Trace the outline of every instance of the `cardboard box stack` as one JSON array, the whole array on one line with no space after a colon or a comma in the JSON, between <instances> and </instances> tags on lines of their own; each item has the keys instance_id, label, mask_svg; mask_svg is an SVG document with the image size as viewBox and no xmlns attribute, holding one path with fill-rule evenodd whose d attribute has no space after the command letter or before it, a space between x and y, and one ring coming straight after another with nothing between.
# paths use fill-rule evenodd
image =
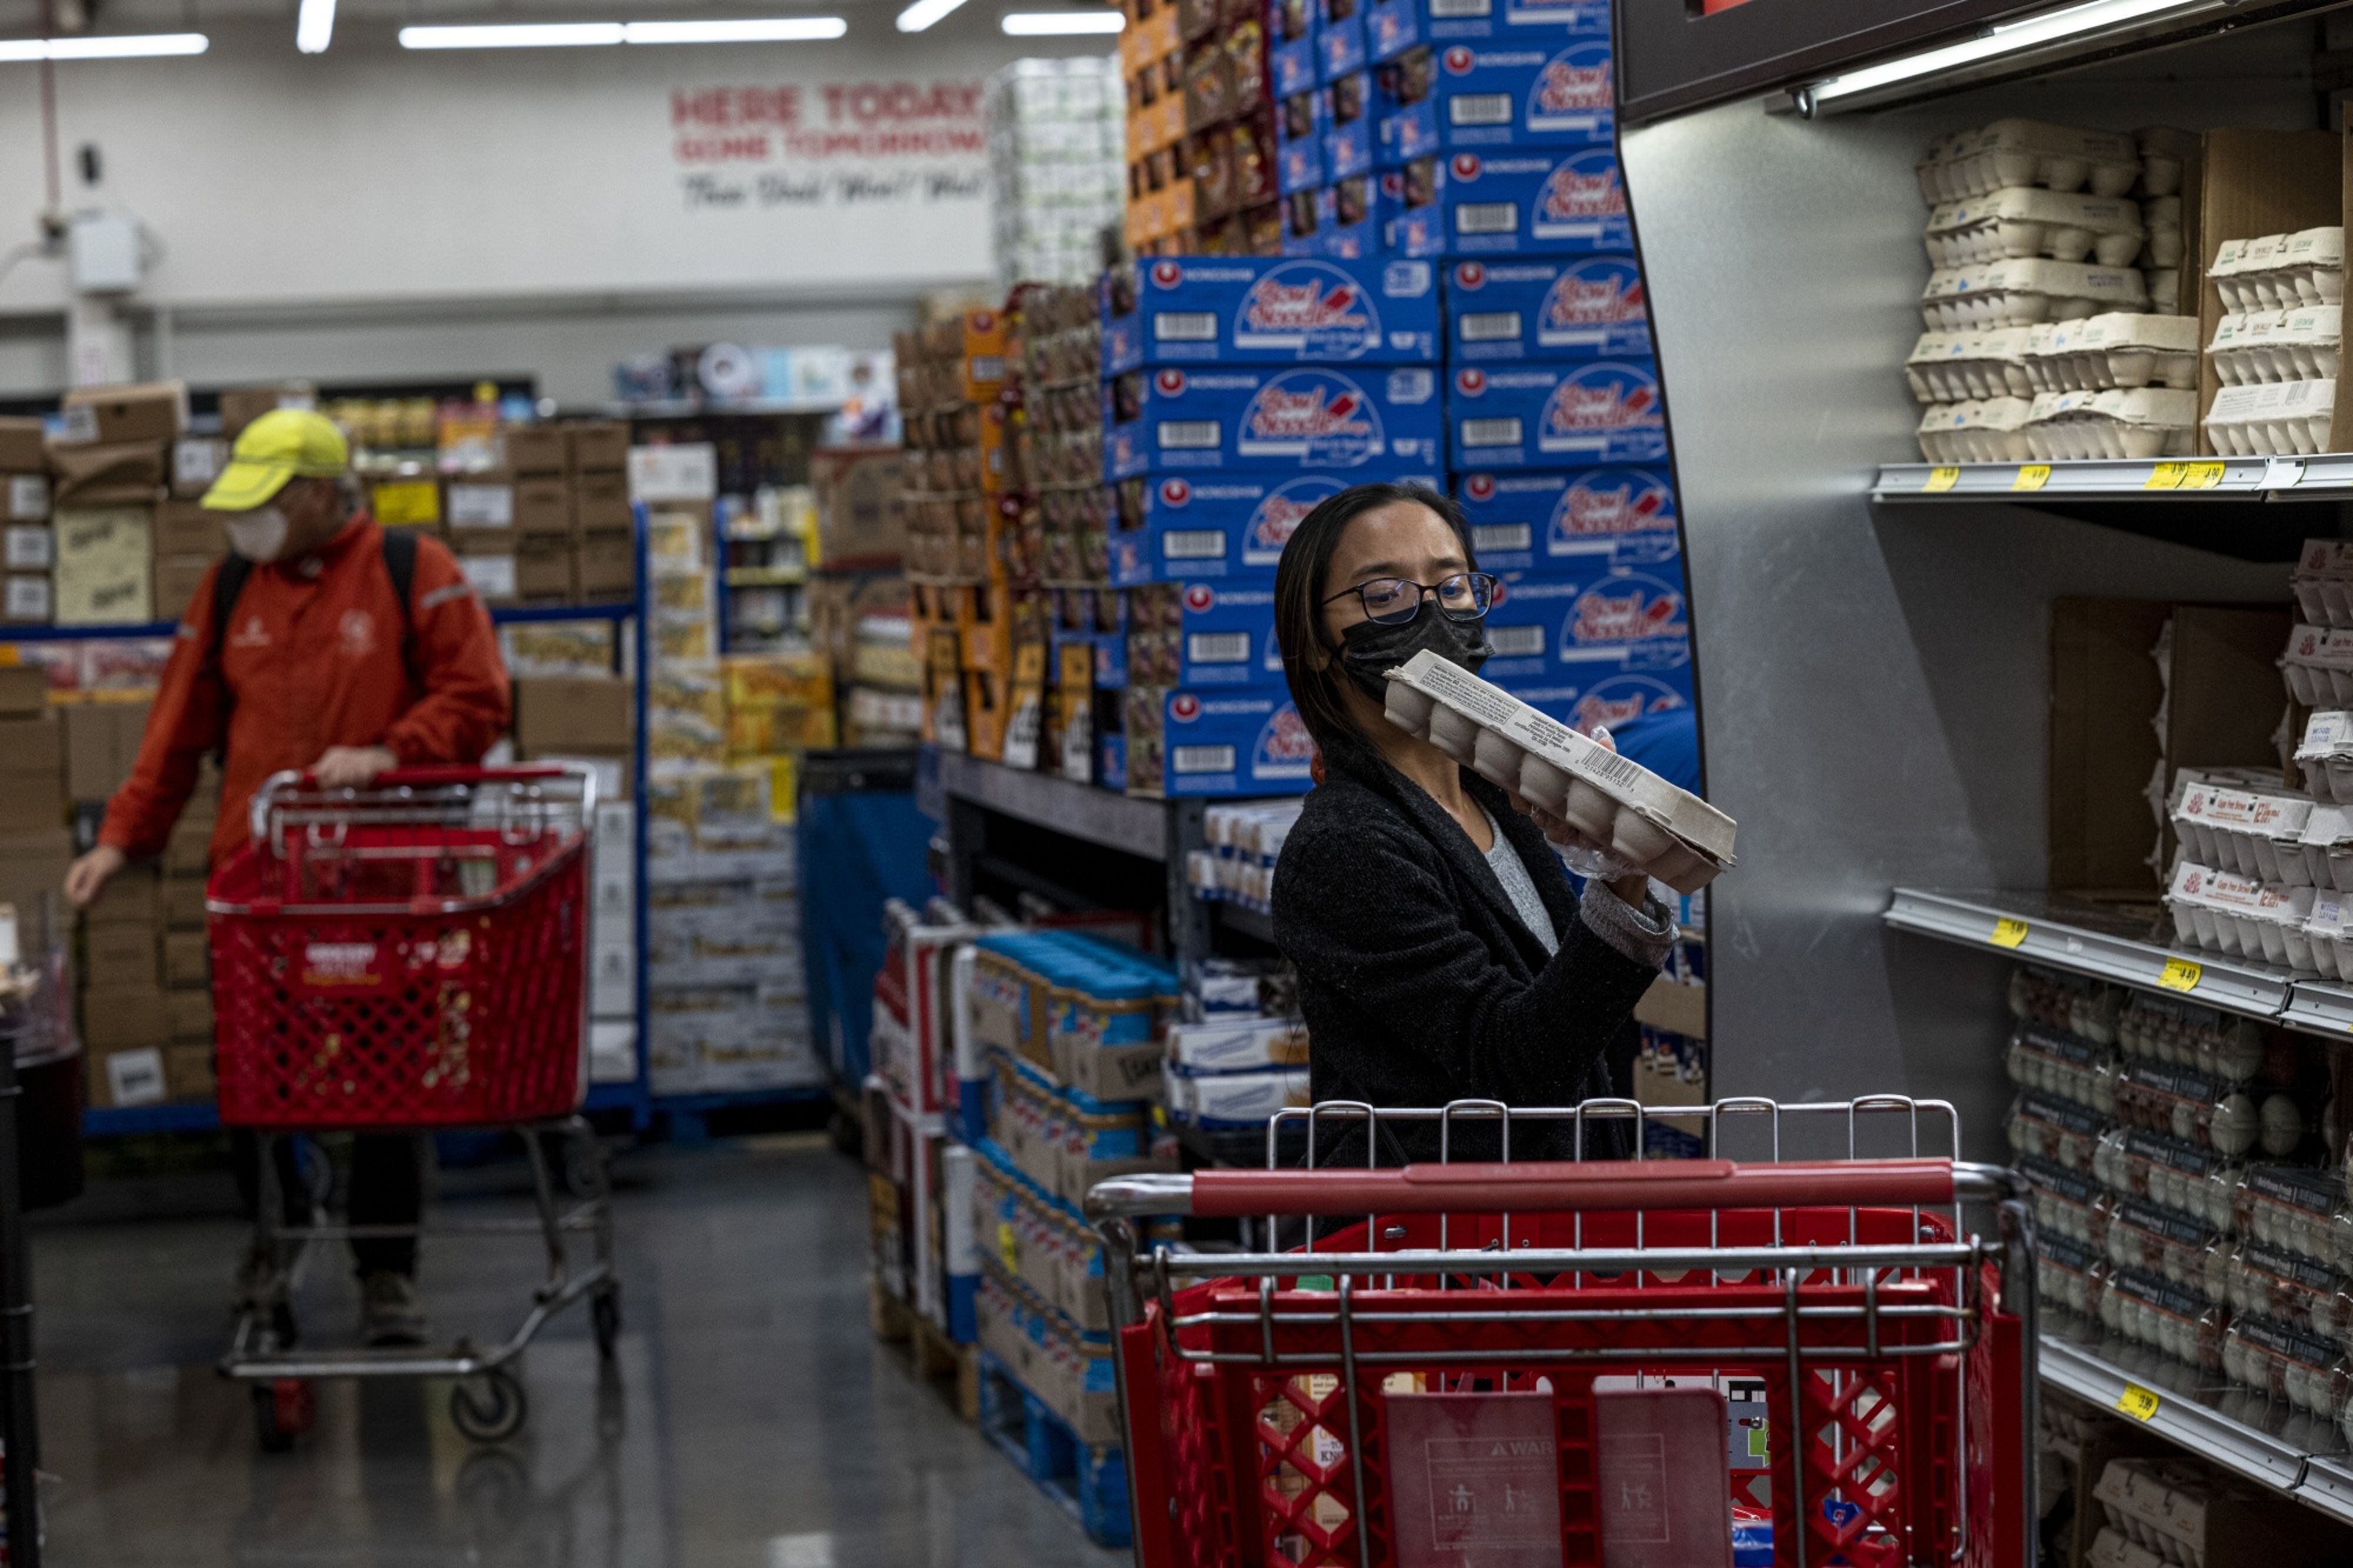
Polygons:
<instances>
[{"instance_id":1,"label":"cardboard box stack","mask_svg":"<svg viewBox=\"0 0 2353 1568\"><path fill-rule=\"evenodd\" d=\"M599 795L607 799L628 799L635 723L631 683L607 669L557 675L516 675L512 678L512 728L515 753L520 762L584 762L597 770Z\"/></svg>"},{"instance_id":2,"label":"cardboard box stack","mask_svg":"<svg viewBox=\"0 0 2353 1568\"><path fill-rule=\"evenodd\" d=\"M1129 162L1125 237L1132 252L1142 255L1271 255L1282 249L1283 225L1278 195L1270 24L1261 0L1127 0L1128 25L1120 40L1120 64L1127 80L1126 150ZM1271 8L1304 28L1313 3ZM1301 87L1314 88L1319 79L1311 68ZM1272 22L1272 38L1282 37L1281 19ZM1355 67L1363 64L1360 29Z\"/></svg>"},{"instance_id":3,"label":"cardboard box stack","mask_svg":"<svg viewBox=\"0 0 2353 1568\"><path fill-rule=\"evenodd\" d=\"M1115 59L1082 57L1064 59L1024 59L1007 66L989 79L984 92L984 112L989 144L997 277L1004 291L1025 280L1072 284L1091 279L1103 264L1103 236L1122 223L1126 175L1122 88Z\"/></svg>"},{"instance_id":4,"label":"cardboard box stack","mask_svg":"<svg viewBox=\"0 0 2353 1568\"><path fill-rule=\"evenodd\" d=\"M78 389L69 391L47 447L52 495L50 620L71 625L146 624L178 609L157 610L153 532L157 511L175 467L175 447L187 429L187 392L179 382ZM27 538L20 559L30 560L38 546ZM27 610L36 594L28 587L23 591Z\"/></svg>"},{"instance_id":5,"label":"cardboard box stack","mask_svg":"<svg viewBox=\"0 0 2353 1568\"><path fill-rule=\"evenodd\" d=\"M810 457L810 476L816 508L818 552L807 590L810 645L830 668L840 742L852 747L914 744L921 727L921 668L913 646L905 561L908 542L901 449L893 446L822 448Z\"/></svg>"},{"instance_id":6,"label":"cardboard box stack","mask_svg":"<svg viewBox=\"0 0 2353 1568\"><path fill-rule=\"evenodd\" d=\"M42 422L37 418L0 418L0 621L19 624L42 624L53 619L54 536L51 526L53 489Z\"/></svg>"},{"instance_id":7,"label":"cardboard box stack","mask_svg":"<svg viewBox=\"0 0 2353 1568\"><path fill-rule=\"evenodd\" d=\"M630 598L635 591L635 559L627 467L629 441L627 425L609 421L575 421L504 426L498 435L498 466L444 474L431 498L425 490L437 482L429 476L397 476L375 486L377 505L391 518L444 532L479 591L491 604L598 603Z\"/></svg>"}]
</instances>

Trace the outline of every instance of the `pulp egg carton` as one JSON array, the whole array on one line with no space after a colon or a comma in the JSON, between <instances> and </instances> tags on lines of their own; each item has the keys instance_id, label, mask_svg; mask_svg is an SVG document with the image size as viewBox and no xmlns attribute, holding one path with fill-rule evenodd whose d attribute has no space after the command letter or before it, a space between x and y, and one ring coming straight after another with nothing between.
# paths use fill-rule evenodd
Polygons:
<instances>
[{"instance_id":1,"label":"pulp egg carton","mask_svg":"<svg viewBox=\"0 0 2353 1568\"><path fill-rule=\"evenodd\" d=\"M2211 1300L2219 1300L2219 1267L2215 1290L2208 1289L2208 1256L2224 1256L2219 1233L2200 1217L2140 1198L2122 1198L2111 1202L2103 1250L2114 1266L2158 1274L2168 1282L2196 1292Z\"/></svg>"},{"instance_id":2,"label":"pulp egg carton","mask_svg":"<svg viewBox=\"0 0 2353 1568\"><path fill-rule=\"evenodd\" d=\"M2295 757L2306 784L2319 805L2316 810L2330 812L2326 820L2316 823L2307 820L2307 859L2311 847L2333 852L2343 837L2346 814L2330 808L2353 802L2353 711L2338 709L2316 710L2309 717ZM2328 885L2337 886L2338 868L2327 860Z\"/></svg>"},{"instance_id":3,"label":"pulp egg carton","mask_svg":"<svg viewBox=\"0 0 2353 1568\"><path fill-rule=\"evenodd\" d=\"M2236 1196L2236 1234L2266 1246L2284 1249L2329 1268L2342 1270L2353 1264L2353 1219L2346 1214L2344 1173L2279 1164L2253 1164L2242 1171Z\"/></svg>"},{"instance_id":4,"label":"pulp egg carton","mask_svg":"<svg viewBox=\"0 0 2353 1568\"><path fill-rule=\"evenodd\" d=\"M2235 1087L2253 1080L2263 1066L2265 1046L2262 1028L2253 1019L2223 1012L2178 996L2135 992L2116 1018L2115 1041L2127 1058L2192 1068Z\"/></svg>"},{"instance_id":5,"label":"pulp egg carton","mask_svg":"<svg viewBox=\"0 0 2353 1568\"><path fill-rule=\"evenodd\" d=\"M2230 1159L2244 1155L2257 1145L2261 1131L2260 1113L2251 1095L2194 1070L2139 1062L2126 1066L2116 1082L2116 1121L2127 1127L2162 1133Z\"/></svg>"},{"instance_id":6,"label":"pulp egg carton","mask_svg":"<svg viewBox=\"0 0 2353 1568\"><path fill-rule=\"evenodd\" d=\"M2021 1089L2039 1089L2088 1107L2106 1116L2115 1113L2114 1083L2117 1066L2113 1053L2073 1036L2029 1025L2015 1030L2006 1051L2006 1068L2012 1081Z\"/></svg>"},{"instance_id":7,"label":"pulp egg carton","mask_svg":"<svg viewBox=\"0 0 2353 1568\"><path fill-rule=\"evenodd\" d=\"M2036 1237L2038 1295L2045 1301L2087 1317L2096 1310L2099 1289L2105 1277L2106 1266L2097 1251L2089 1246L2042 1226Z\"/></svg>"},{"instance_id":8,"label":"pulp egg carton","mask_svg":"<svg viewBox=\"0 0 2353 1568\"><path fill-rule=\"evenodd\" d=\"M2284 310L2233 312L2221 317L2208 348L2218 376L2223 386L2336 378L2340 357L2341 305L2316 305Z\"/></svg>"},{"instance_id":9,"label":"pulp egg carton","mask_svg":"<svg viewBox=\"0 0 2353 1568\"><path fill-rule=\"evenodd\" d=\"M2042 393L2146 387L2153 382L2174 390L2195 388L2198 322L2195 318L2116 311L2076 321L2044 324L2029 329L2022 366L2030 388Z\"/></svg>"},{"instance_id":10,"label":"pulp egg carton","mask_svg":"<svg viewBox=\"0 0 2353 1568\"><path fill-rule=\"evenodd\" d=\"M2313 907L2303 927L2315 968L2325 979L2353 980L2353 908L2332 890L2316 894Z\"/></svg>"},{"instance_id":11,"label":"pulp egg carton","mask_svg":"<svg viewBox=\"0 0 2353 1568\"><path fill-rule=\"evenodd\" d=\"M2353 541L2307 539L2291 575L2291 584L2304 621L2316 626L2353 627Z\"/></svg>"},{"instance_id":12,"label":"pulp egg carton","mask_svg":"<svg viewBox=\"0 0 2353 1568\"><path fill-rule=\"evenodd\" d=\"M2216 784L2192 783L2181 791L2170 817L2177 836L2192 861L2264 883L2291 887L2310 887L2315 880L2300 843L2315 803L2304 795L2232 789Z\"/></svg>"},{"instance_id":13,"label":"pulp egg carton","mask_svg":"<svg viewBox=\"0 0 2353 1568\"><path fill-rule=\"evenodd\" d=\"M2344 229L2340 226L2322 226L2292 233L2222 242L2209 270L2226 311L2260 310L2341 302L2343 292Z\"/></svg>"},{"instance_id":14,"label":"pulp egg carton","mask_svg":"<svg viewBox=\"0 0 2353 1568\"><path fill-rule=\"evenodd\" d=\"M2216 452L2224 456L2308 455L2327 449L2333 416L2336 380L2330 378L2226 386L2218 391L2203 424Z\"/></svg>"},{"instance_id":15,"label":"pulp egg carton","mask_svg":"<svg viewBox=\"0 0 2353 1568\"><path fill-rule=\"evenodd\" d=\"M2045 329L2011 327L1926 332L1918 341L1906 363L1906 375L1916 401L1926 404L1952 403L1997 397L2028 397L2034 391L2026 362L2029 335Z\"/></svg>"},{"instance_id":16,"label":"pulp egg carton","mask_svg":"<svg viewBox=\"0 0 2353 1568\"><path fill-rule=\"evenodd\" d=\"M2249 1316L2234 1319L2226 1332L2222 1349L2222 1370L2232 1380L2302 1411L2333 1420L2341 1413L2353 1388L2353 1372L2348 1370L2342 1350L2335 1342L2264 1319Z\"/></svg>"},{"instance_id":17,"label":"pulp egg carton","mask_svg":"<svg viewBox=\"0 0 2353 1568\"><path fill-rule=\"evenodd\" d=\"M2274 885L2185 859L2178 863L2164 900L2172 913L2177 935L2183 944L2298 969L2313 969L2309 944L2301 929L2311 912L2315 889Z\"/></svg>"},{"instance_id":18,"label":"pulp egg carton","mask_svg":"<svg viewBox=\"0 0 2353 1568\"><path fill-rule=\"evenodd\" d=\"M2150 309L2158 314L2174 315L2183 313L2182 289L2180 285L2181 270L2179 267L2156 266L2146 269L2143 274L2144 284L2148 295Z\"/></svg>"},{"instance_id":19,"label":"pulp egg carton","mask_svg":"<svg viewBox=\"0 0 2353 1568\"><path fill-rule=\"evenodd\" d=\"M2191 1365L2219 1371L2227 1314L2223 1309L2205 1300L2201 1291L2176 1284L2156 1274L2112 1268L2102 1287L2096 1310L2102 1324L2112 1331Z\"/></svg>"},{"instance_id":20,"label":"pulp egg carton","mask_svg":"<svg viewBox=\"0 0 2353 1568\"><path fill-rule=\"evenodd\" d=\"M2234 1163L2209 1149L2147 1129L2117 1127L2103 1136L2094 1153L2093 1175L2100 1184L2115 1192L2147 1198L2174 1209L2199 1215L2216 1231L2228 1234L2237 1226L2240 1170Z\"/></svg>"},{"instance_id":21,"label":"pulp egg carton","mask_svg":"<svg viewBox=\"0 0 2353 1568\"><path fill-rule=\"evenodd\" d=\"M2031 455L2024 427L2032 407L2029 400L2021 397L1995 397L1930 405L1925 412L1915 433L1924 458L1933 463L2026 461Z\"/></svg>"},{"instance_id":22,"label":"pulp egg carton","mask_svg":"<svg viewBox=\"0 0 2353 1568\"><path fill-rule=\"evenodd\" d=\"M2172 201L2175 226L2179 226L2180 196L2185 169L2201 149L2201 137L2198 132L2168 127L2147 127L2134 132L2134 142L2142 163L2141 194L2151 201Z\"/></svg>"},{"instance_id":23,"label":"pulp egg carton","mask_svg":"<svg viewBox=\"0 0 2353 1568\"><path fill-rule=\"evenodd\" d=\"M2353 630L2302 624L2294 626L2281 665L2287 689L2297 702L2315 708L2336 710L2353 708Z\"/></svg>"},{"instance_id":24,"label":"pulp egg carton","mask_svg":"<svg viewBox=\"0 0 2353 1568\"><path fill-rule=\"evenodd\" d=\"M2103 1526L2084 1555L2084 1568L2174 1568L2168 1559L2157 1552L2134 1542L2129 1536L2111 1526Z\"/></svg>"},{"instance_id":25,"label":"pulp egg carton","mask_svg":"<svg viewBox=\"0 0 2353 1568\"><path fill-rule=\"evenodd\" d=\"M2185 254L2182 200L2177 193L2146 198L2139 204L2146 244L2138 264L2144 268L2179 268Z\"/></svg>"},{"instance_id":26,"label":"pulp egg carton","mask_svg":"<svg viewBox=\"0 0 2353 1568\"><path fill-rule=\"evenodd\" d=\"M2139 994L2080 975L2057 973L2024 963L2013 969L2007 990L2007 1005L2015 1020L2034 1022L2074 1035L2099 1047L2119 1044L2118 1021L2126 1007L2126 996Z\"/></svg>"},{"instance_id":27,"label":"pulp egg carton","mask_svg":"<svg viewBox=\"0 0 2353 1568\"><path fill-rule=\"evenodd\" d=\"M2039 258L2018 258L1935 269L1921 296L1924 321L1930 329L1959 330L2080 319L2108 311L2143 310L2149 300L2145 281L2137 269L2128 267L2112 268Z\"/></svg>"},{"instance_id":28,"label":"pulp egg carton","mask_svg":"<svg viewBox=\"0 0 2353 1568\"><path fill-rule=\"evenodd\" d=\"M2085 1177L2092 1176L2094 1152L2103 1135L2114 1126L2111 1121L2086 1108L2040 1091L2031 1090L2021 1093L2005 1121L2005 1134L2015 1155L2044 1160Z\"/></svg>"},{"instance_id":29,"label":"pulp egg carton","mask_svg":"<svg viewBox=\"0 0 2353 1568\"><path fill-rule=\"evenodd\" d=\"M2314 886L2321 891L2315 903L2314 918L2317 920L2322 902L2343 906L2353 892L2353 807L2333 803L2316 803L2299 845ZM2353 978L2353 965L2340 953L2337 973L2344 978ZM2327 973L2326 964L2316 964Z\"/></svg>"},{"instance_id":30,"label":"pulp egg carton","mask_svg":"<svg viewBox=\"0 0 2353 1568\"><path fill-rule=\"evenodd\" d=\"M2035 185L2059 192L2088 190L2100 196L2118 197L2130 192L2142 174L2141 155L2132 136L2014 118L1936 139L1915 170L1923 196L1932 206L1990 194L2007 187Z\"/></svg>"},{"instance_id":31,"label":"pulp egg carton","mask_svg":"<svg viewBox=\"0 0 2353 1568\"><path fill-rule=\"evenodd\" d=\"M1408 733L1426 737L1437 749L1529 804L1562 818L1620 858L1683 894L1695 893L1733 863L1736 826L1728 816L1629 759L1558 722L1436 654L1424 649L1401 668L1388 670L1386 717Z\"/></svg>"},{"instance_id":32,"label":"pulp egg carton","mask_svg":"<svg viewBox=\"0 0 2353 1568\"><path fill-rule=\"evenodd\" d=\"M2110 1205L2095 1181L2048 1160L2029 1156L2020 1161L2019 1171L2027 1182L2037 1227L2042 1234L2064 1237L2081 1245L2105 1252Z\"/></svg>"},{"instance_id":33,"label":"pulp egg carton","mask_svg":"<svg viewBox=\"0 0 2353 1568\"><path fill-rule=\"evenodd\" d=\"M2173 1568L2204 1568L2211 1551L2220 1559L2232 1542L2263 1542L2269 1534L2264 1526L2278 1521L2276 1498L2262 1498L2200 1461L2169 1457L2113 1458L2092 1486L2092 1500L2097 1502L2107 1527L2102 1533L2118 1535ZM2211 1366L2220 1368L2220 1353Z\"/></svg>"},{"instance_id":34,"label":"pulp egg carton","mask_svg":"<svg viewBox=\"0 0 2353 1568\"><path fill-rule=\"evenodd\" d=\"M2044 257L2078 263L2092 256L2102 267L2121 268L2132 265L2145 246L2145 227L2138 204L2129 200L2020 185L1933 207L1926 229L1926 246L1932 267L1960 267L2013 258Z\"/></svg>"},{"instance_id":35,"label":"pulp egg carton","mask_svg":"<svg viewBox=\"0 0 2353 1568\"><path fill-rule=\"evenodd\" d=\"M2342 1345L2353 1326L2353 1293L2339 1272L2289 1251L2252 1241L2242 1241L2231 1250L2223 1273L2224 1300L2234 1312L2269 1319Z\"/></svg>"},{"instance_id":36,"label":"pulp egg carton","mask_svg":"<svg viewBox=\"0 0 2353 1568\"><path fill-rule=\"evenodd\" d=\"M2194 449L2196 392L2144 386L2132 389L2040 394L2032 400L2023 435L2031 456L2040 461L2098 458L2149 459L2168 456L2187 456Z\"/></svg>"}]
</instances>

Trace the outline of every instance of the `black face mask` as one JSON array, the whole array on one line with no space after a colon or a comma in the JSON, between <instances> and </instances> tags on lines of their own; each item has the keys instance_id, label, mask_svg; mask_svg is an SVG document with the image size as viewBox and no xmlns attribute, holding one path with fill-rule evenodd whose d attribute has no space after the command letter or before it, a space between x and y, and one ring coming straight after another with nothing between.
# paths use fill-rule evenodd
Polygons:
<instances>
[{"instance_id":1,"label":"black face mask","mask_svg":"<svg viewBox=\"0 0 2353 1568\"><path fill-rule=\"evenodd\" d=\"M1409 660L1416 653L1427 649L1476 675L1494 650L1484 636L1483 619L1459 621L1444 616L1433 599L1425 598L1412 621L1387 625L1367 620L1350 625L1343 633L1339 659L1357 686L1377 702L1386 702L1387 671Z\"/></svg>"}]
</instances>

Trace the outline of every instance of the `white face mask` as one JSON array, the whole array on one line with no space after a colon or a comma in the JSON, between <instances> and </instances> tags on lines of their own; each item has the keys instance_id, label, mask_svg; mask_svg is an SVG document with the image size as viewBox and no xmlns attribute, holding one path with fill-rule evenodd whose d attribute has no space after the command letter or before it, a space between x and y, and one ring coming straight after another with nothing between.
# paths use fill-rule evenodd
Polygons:
<instances>
[{"instance_id":1,"label":"white face mask","mask_svg":"<svg viewBox=\"0 0 2353 1568\"><path fill-rule=\"evenodd\" d=\"M289 519L274 503L227 520L226 526L232 548L240 555L259 564L277 560L285 549L290 530Z\"/></svg>"}]
</instances>

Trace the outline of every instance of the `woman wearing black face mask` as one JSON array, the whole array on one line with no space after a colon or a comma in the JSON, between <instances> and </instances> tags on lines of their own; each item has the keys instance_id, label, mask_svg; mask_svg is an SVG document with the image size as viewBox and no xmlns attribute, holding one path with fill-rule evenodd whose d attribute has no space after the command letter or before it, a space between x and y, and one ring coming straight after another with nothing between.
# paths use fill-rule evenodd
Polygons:
<instances>
[{"instance_id":1,"label":"woman wearing black face mask","mask_svg":"<svg viewBox=\"0 0 2353 1568\"><path fill-rule=\"evenodd\" d=\"M1326 500L1301 521L1282 555L1274 590L1276 629L1293 703L1320 749L1318 778L1277 864L1271 894L1274 936L1298 973L1314 1099L1430 1108L1463 1098L1552 1108L1613 1094L1604 1053L1660 969L1672 939L1672 917L1640 876L1589 882L1580 901L1549 842L1585 848L1567 822L1534 814L1428 743L1391 726L1383 715L1384 672L1427 648L1476 673L1491 652L1482 627L1494 581L1477 571L1455 503L1419 485L1365 484ZM1559 1124L1515 1128L1513 1158L1568 1158L1572 1136ZM1384 1131L1378 1158L1384 1163L1437 1157L1437 1128ZM1493 1158L1499 1152L1493 1124L1464 1121L1450 1135L1452 1157ZM1365 1161L1362 1124L1327 1130L1317 1163ZM1595 1121L1585 1133L1586 1157L1631 1154L1625 1124Z\"/></svg>"}]
</instances>

